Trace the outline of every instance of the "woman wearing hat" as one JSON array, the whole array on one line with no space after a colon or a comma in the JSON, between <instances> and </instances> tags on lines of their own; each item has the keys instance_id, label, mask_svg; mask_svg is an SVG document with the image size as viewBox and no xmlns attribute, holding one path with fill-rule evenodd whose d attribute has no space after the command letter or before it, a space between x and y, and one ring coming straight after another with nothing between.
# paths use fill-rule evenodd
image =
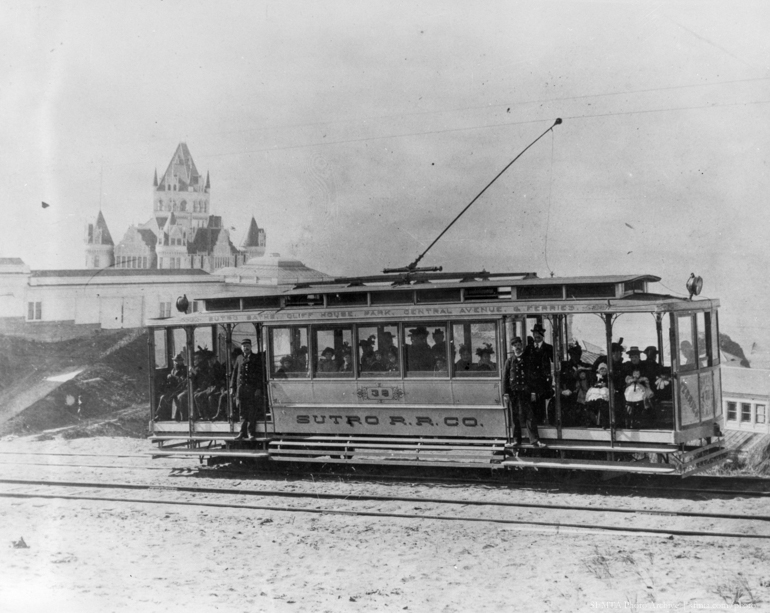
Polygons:
<instances>
[{"instance_id":1,"label":"woman wearing hat","mask_svg":"<svg viewBox=\"0 0 770 613\"><path fill-rule=\"evenodd\" d=\"M431 348L428 344L427 340L429 333L425 326L418 326L409 330L410 343L405 345L406 361L406 371L433 372L434 366L434 358Z\"/></svg>"},{"instance_id":2,"label":"woman wearing hat","mask_svg":"<svg viewBox=\"0 0 770 613\"><path fill-rule=\"evenodd\" d=\"M338 367L335 358L335 353L334 349L330 347L325 347L322 352L320 360L318 362L318 373L333 373L338 371Z\"/></svg>"}]
</instances>

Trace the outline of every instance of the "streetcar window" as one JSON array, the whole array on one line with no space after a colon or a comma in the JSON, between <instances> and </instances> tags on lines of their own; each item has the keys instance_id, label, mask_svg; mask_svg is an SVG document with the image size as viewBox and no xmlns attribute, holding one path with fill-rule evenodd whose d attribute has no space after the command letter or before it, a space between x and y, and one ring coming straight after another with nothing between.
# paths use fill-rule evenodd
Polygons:
<instances>
[{"instance_id":1,"label":"streetcar window","mask_svg":"<svg viewBox=\"0 0 770 613\"><path fill-rule=\"evenodd\" d=\"M417 290L416 294L418 303L431 303L454 302L460 302L461 292L459 288L451 288L449 289L441 288L435 289L423 289Z\"/></svg>"},{"instance_id":2,"label":"streetcar window","mask_svg":"<svg viewBox=\"0 0 770 613\"><path fill-rule=\"evenodd\" d=\"M680 370L693 370L697 368L695 352L694 318L691 315L677 316L678 339L679 345L679 364Z\"/></svg>"},{"instance_id":3,"label":"streetcar window","mask_svg":"<svg viewBox=\"0 0 770 613\"><path fill-rule=\"evenodd\" d=\"M453 366L453 373L455 377L498 377L500 357L496 355L498 345L497 338L497 325L493 322L474 322L452 323L451 354L451 359Z\"/></svg>"},{"instance_id":4,"label":"streetcar window","mask_svg":"<svg viewBox=\"0 0 770 613\"><path fill-rule=\"evenodd\" d=\"M398 326L394 324L379 324L375 325L358 327L358 344L359 374L364 377L398 377L401 373L398 331Z\"/></svg>"},{"instance_id":5,"label":"streetcar window","mask_svg":"<svg viewBox=\"0 0 770 613\"><path fill-rule=\"evenodd\" d=\"M766 421L766 405L762 404L756 404L756 418L755 422L758 424L764 424Z\"/></svg>"},{"instance_id":6,"label":"streetcar window","mask_svg":"<svg viewBox=\"0 0 770 613\"><path fill-rule=\"evenodd\" d=\"M741 403L741 413L740 422L751 422L751 404L747 403Z\"/></svg>"},{"instance_id":7,"label":"streetcar window","mask_svg":"<svg viewBox=\"0 0 770 613\"><path fill-rule=\"evenodd\" d=\"M280 328L270 328L270 334L271 374L274 379L289 378L303 378L308 376L308 332L307 327L284 327Z\"/></svg>"},{"instance_id":8,"label":"streetcar window","mask_svg":"<svg viewBox=\"0 0 770 613\"><path fill-rule=\"evenodd\" d=\"M711 331L710 326L707 326L705 317L706 313L700 312L696 314L696 319L698 346L698 363L701 368L706 367L710 365L711 341Z\"/></svg>"},{"instance_id":9,"label":"streetcar window","mask_svg":"<svg viewBox=\"0 0 770 613\"><path fill-rule=\"evenodd\" d=\"M572 285L566 286L567 299L598 298L614 298L616 291L614 284L582 284L580 285Z\"/></svg>"},{"instance_id":10,"label":"streetcar window","mask_svg":"<svg viewBox=\"0 0 770 613\"><path fill-rule=\"evenodd\" d=\"M727 402L727 420L732 421L737 421L737 402Z\"/></svg>"},{"instance_id":11,"label":"streetcar window","mask_svg":"<svg viewBox=\"0 0 770 613\"><path fill-rule=\"evenodd\" d=\"M184 364L189 365L190 363L187 357L186 334L184 329L178 328L172 329L172 343L171 352L172 356L178 356L180 353Z\"/></svg>"},{"instance_id":12,"label":"streetcar window","mask_svg":"<svg viewBox=\"0 0 770 613\"><path fill-rule=\"evenodd\" d=\"M443 376L448 376L448 365L446 335L446 325L440 324L406 323L404 327L405 367L407 376L420 376L424 377Z\"/></svg>"},{"instance_id":13,"label":"streetcar window","mask_svg":"<svg viewBox=\"0 0 770 613\"><path fill-rule=\"evenodd\" d=\"M213 328L209 326L195 328L194 333L194 350L197 351L202 349L213 351Z\"/></svg>"},{"instance_id":14,"label":"streetcar window","mask_svg":"<svg viewBox=\"0 0 770 613\"><path fill-rule=\"evenodd\" d=\"M326 328L315 328L313 345L314 351L314 376L319 378L330 377L353 377L352 352L352 326L337 326Z\"/></svg>"},{"instance_id":15,"label":"streetcar window","mask_svg":"<svg viewBox=\"0 0 770 613\"><path fill-rule=\"evenodd\" d=\"M711 331L712 363L714 365L720 364L719 334L718 321L718 313L716 310L706 315L709 323Z\"/></svg>"},{"instance_id":16,"label":"streetcar window","mask_svg":"<svg viewBox=\"0 0 770 613\"><path fill-rule=\"evenodd\" d=\"M166 329L154 330L154 351L155 369L164 369L168 367L168 360L166 338Z\"/></svg>"},{"instance_id":17,"label":"streetcar window","mask_svg":"<svg viewBox=\"0 0 770 613\"><path fill-rule=\"evenodd\" d=\"M339 306L366 306L368 303L368 297L366 292L346 292L348 293L331 294L327 294L326 297L328 307Z\"/></svg>"},{"instance_id":18,"label":"streetcar window","mask_svg":"<svg viewBox=\"0 0 770 613\"><path fill-rule=\"evenodd\" d=\"M371 305L382 305L405 304L411 304L414 302L413 297L413 291L374 291L370 293Z\"/></svg>"},{"instance_id":19,"label":"streetcar window","mask_svg":"<svg viewBox=\"0 0 770 613\"><path fill-rule=\"evenodd\" d=\"M563 299L563 290L561 285L532 285L530 286L521 286L517 288L517 298L522 300L535 299Z\"/></svg>"}]
</instances>

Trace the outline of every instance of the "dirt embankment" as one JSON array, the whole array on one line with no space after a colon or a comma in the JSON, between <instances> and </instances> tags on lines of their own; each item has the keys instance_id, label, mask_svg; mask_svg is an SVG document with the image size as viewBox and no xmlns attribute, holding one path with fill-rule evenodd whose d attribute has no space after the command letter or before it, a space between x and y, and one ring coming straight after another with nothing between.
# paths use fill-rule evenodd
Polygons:
<instances>
[{"instance_id":1,"label":"dirt embankment","mask_svg":"<svg viewBox=\"0 0 770 613\"><path fill-rule=\"evenodd\" d=\"M148 381L147 336L144 330L103 331L86 337L51 343L0 335L0 418L0 435L25 434L61 429L64 436L103 434L142 436L146 429ZM67 374L79 373L67 380Z\"/></svg>"}]
</instances>

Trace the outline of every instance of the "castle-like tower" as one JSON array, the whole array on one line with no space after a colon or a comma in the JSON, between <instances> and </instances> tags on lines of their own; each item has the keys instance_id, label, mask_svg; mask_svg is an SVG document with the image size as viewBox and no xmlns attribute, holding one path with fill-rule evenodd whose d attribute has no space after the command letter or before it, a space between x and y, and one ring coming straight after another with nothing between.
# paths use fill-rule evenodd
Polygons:
<instances>
[{"instance_id":1,"label":"castle-like tower","mask_svg":"<svg viewBox=\"0 0 770 613\"><path fill-rule=\"evenodd\" d=\"M177 148L164 174L159 181L156 170L154 181L154 216L158 223L158 227L162 227L163 223L170 213L175 213L177 224L191 228L202 228L208 226L210 211L210 181L208 172L204 183L196 167L186 143L180 143Z\"/></svg>"},{"instance_id":2,"label":"castle-like tower","mask_svg":"<svg viewBox=\"0 0 770 613\"><path fill-rule=\"evenodd\" d=\"M210 179L207 172L205 181L199 172L185 143L180 142L165 172L159 180L156 169L153 182L153 216L144 224L129 227L120 243L114 247L101 210L95 223L88 225L86 240L86 267L91 268L105 268L113 265L117 268L152 269L184 269L199 268L209 272L222 268L240 266L249 259L264 255L266 244L266 231L258 227L253 217L240 251L234 246L220 216L212 215L210 209Z\"/></svg>"},{"instance_id":3,"label":"castle-like tower","mask_svg":"<svg viewBox=\"0 0 770 613\"><path fill-rule=\"evenodd\" d=\"M114 262L114 244L102 212L100 210L94 223L87 223L85 241L86 268L91 269L99 269L108 268L112 266Z\"/></svg>"}]
</instances>

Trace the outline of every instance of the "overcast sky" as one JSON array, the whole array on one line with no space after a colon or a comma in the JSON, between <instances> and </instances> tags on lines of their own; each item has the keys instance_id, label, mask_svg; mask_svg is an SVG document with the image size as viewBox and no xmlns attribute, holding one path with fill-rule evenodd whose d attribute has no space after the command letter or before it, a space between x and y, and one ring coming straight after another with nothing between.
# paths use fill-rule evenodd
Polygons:
<instances>
[{"instance_id":1,"label":"overcast sky","mask_svg":"<svg viewBox=\"0 0 770 613\"><path fill-rule=\"evenodd\" d=\"M179 142L186 142L200 172L210 171L212 212L223 216L239 246L252 214L267 232L268 248L330 274L370 273L411 262L502 168L561 116L565 120L514 164L424 258L422 264L454 269L516 270L559 275L652 273L678 294L691 271L705 277L704 295L722 299L722 330L746 342L755 335L770 336L770 324L761 319L768 306L768 148L770 141L770 2L659 2L461 2L457 1L309 2L82 1L41 4L5 1L0 7L0 144L0 201L7 221L0 226L0 256L20 256L34 269L83 267L83 227L101 208L116 244L131 223L142 223L152 215L152 173L164 171Z\"/></svg>"}]
</instances>

